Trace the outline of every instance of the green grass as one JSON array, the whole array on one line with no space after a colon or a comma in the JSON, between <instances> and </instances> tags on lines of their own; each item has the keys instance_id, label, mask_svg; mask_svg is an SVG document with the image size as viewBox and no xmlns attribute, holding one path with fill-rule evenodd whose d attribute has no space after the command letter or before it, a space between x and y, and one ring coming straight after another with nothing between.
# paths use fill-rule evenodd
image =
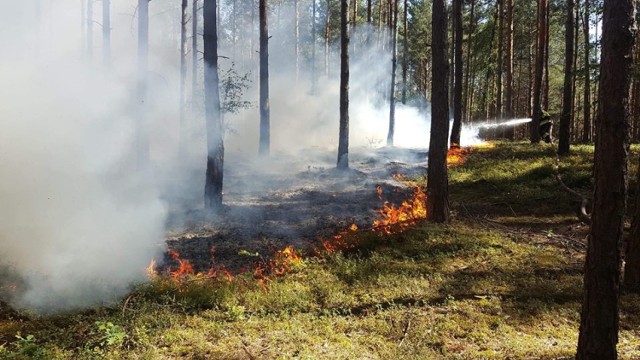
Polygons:
<instances>
[{"instance_id":1,"label":"green grass","mask_svg":"<svg viewBox=\"0 0 640 360\"><path fill-rule=\"evenodd\" d=\"M7 313L0 318L0 358L159 359L191 358L196 359L357 359L545 359L572 358L575 352L582 288L582 251L557 245L564 225L575 221L572 199L556 186L551 171L552 157L544 146L499 143L495 148L475 151L464 166L451 170L451 200L457 217L448 225L421 224L402 234L385 237L364 234L361 249L320 258L307 258L301 268L270 283L269 290L262 289L251 276L213 282L194 279L182 287L161 278L137 288L120 305L48 317L22 317ZM621 301L620 359L640 358L640 296L624 295ZM563 163L563 176L570 187L589 193L591 147L578 147Z\"/></svg>"}]
</instances>

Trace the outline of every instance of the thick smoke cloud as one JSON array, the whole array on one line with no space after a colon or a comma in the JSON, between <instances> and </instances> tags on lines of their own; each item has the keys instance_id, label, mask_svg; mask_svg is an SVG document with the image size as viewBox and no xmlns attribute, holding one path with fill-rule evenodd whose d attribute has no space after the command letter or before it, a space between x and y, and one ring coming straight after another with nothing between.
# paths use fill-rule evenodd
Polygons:
<instances>
[{"instance_id":1,"label":"thick smoke cloud","mask_svg":"<svg viewBox=\"0 0 640 360\"><path fill-rule=\"evenodd\" d=\"M138 173L131 161L134 124L131 114L133 105L130 81L118 67L110 74L100 68L99 51L91 63L79 53L79 19L73 6L51 5L58 2L41 1L39 18L35 0L0 4L0 43L4 44L0 58L0 234L0 263L4 270L21 279L17 290L9 300L16 307L48 312L109 302L124 294L132 284L144 279L144 268L162 248L165 205L159 200L158 191L148 174Z\"/></svg>"},{"instance_id":2,"label":"thick smoke cloud","mask_svg":"<svg viewBox=\"0 0 640 360\"><path fill-rule=\"evenodd\" d=\"M186 157L178 158L180 120L179 111L179 1L155 0L150 3L149 100L147 104L151 145L151 168L139 172L135 160L137 28L135 1L112 0L111 67L104 67L101 40L101 3L94 2L93 44L90 52L83 32L80 1L25 0L0 2L0 264L0 278L21 278L17 292L5 299L17 307L48 312L95 305L115 300L144 278L144 267L165 248L163 239L167 214L177 209L202 209L205 149L202 86L202 61L197 69L196 92L191 94L191 67L188 75L187 109L188 135ZM332 43L329 56L329 76L325 75L323 45L319 40L316 46L317 87L311 90L310 8L300 8L300 73L296 80L292 5L287 1L271 7L270 34L272 156L297 159L299 167L287 166L269 170L296 172L319 163L330 166L336 155L338 131L339 59L338 44ZM242 97L254 106L224 117L230 130L225 137L227 153L226 171L235 177L234 182L258 186L259 178L249 175L245 183L237 179L248 166L271 167L257 157L258 121L257 13L245 8L237 20L237 30L229 29L232 2L223 2L220 51L221 74L231 67L252 80ZM356 27L351 61L350 106L351 151L367 150L385 145L388 123L388 92L392 56L378 46L386 35L364 25ZM397 105L396 147L428 148L430 110L425 100L419 106ZM318 37L323 30L323 19L318 17Z\"/></svg>"}]
</instances>

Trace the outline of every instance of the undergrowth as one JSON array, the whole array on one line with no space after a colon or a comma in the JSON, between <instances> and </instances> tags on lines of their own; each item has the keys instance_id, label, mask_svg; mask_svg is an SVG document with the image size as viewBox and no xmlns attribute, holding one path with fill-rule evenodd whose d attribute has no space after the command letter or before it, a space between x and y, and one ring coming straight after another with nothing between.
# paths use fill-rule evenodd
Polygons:
<instances>
[{"instance_id":1,"label":"undergrowth","mask_svg":"<svg viewBox=\"0 0 640 360\"><path fill-rule=\"evenodd\" d=\"M495 148L475 150L463 166L451 170L451 199L456 216L449 225L420 224L397 235L361 234L359 248L318 257L305 257L302 265L287 275L273 278L267 287L261 286L251 273L230 279L184 278L180 283L161 277L139 286L116 306L44 317L2 311L0 319L0 359L63 359L68 358L211 359L360 359L364 358L439 359L543 359L574 358L582 292L582 251L560 246L553 240L562 234L549 233L572 221L577 226L572 199L554 184L549 149L523 144L498 144ZM620 359L640 358L640 297L626 294L621 299ZM572 155L564 159L561 171L566 183L579 191L589 192L591 147L575 147Z\"/></svg>"}]
</instances>

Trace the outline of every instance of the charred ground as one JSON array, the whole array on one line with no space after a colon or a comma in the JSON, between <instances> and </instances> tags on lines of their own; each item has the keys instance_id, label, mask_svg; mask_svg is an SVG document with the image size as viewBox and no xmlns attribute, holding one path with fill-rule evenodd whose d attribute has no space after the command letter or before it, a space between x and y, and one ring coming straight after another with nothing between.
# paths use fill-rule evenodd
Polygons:
<instances>
[{"instance_id":1,"label":"charred ground","mask_svg":"<svg viewBox=\"0 0 640 360\"><path fill-rule=\"evenodd\" d=\"M271 256L276 251L290 245L308 254L321 247L321 241L328 239L353 224L364 231L370 229L376 216L376 210L381 208L385 201L397 205L411 196L413 189L411 183L403 180L425 177L426 171L426 151L415 149L382 148L377 150L359 151L352 155L351 168L345 171L336 170L330 163L332 153L315 150L304 151L307 161L296 160L290 156L276 155L270 159L234 158L226 179L225 207L216 213L209 213L202 210L173 210L167 222L169 236L166 241L169 248L178 252L182 258L189 261L196 271L207 271L212 265L212 248L215 265L223 266L233 272L251 268L255 262ZM169 254L165 254L162 265L166 267L178 266ZM382 190L382 196L378 195L378 187Z\"/></svg>"}]
</instances>

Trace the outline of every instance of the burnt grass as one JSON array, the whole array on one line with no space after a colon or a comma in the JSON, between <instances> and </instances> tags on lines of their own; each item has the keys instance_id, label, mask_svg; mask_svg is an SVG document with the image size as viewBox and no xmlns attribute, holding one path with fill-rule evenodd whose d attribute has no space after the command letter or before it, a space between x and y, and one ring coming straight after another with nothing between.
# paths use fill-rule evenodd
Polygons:
<instances>
[{"instance_id":1,"label":"burnt grass","mask_svg":"<svg viewBox=\"0 0 640 360\"><path fill-rule=\"evenodd\" d=\"M396 180L398 174L404 179L425 178L427 152L423 150L384 148L351 153L351 168L345 171L336 170L329 161L329 154L315 152L315 158L303 162L297 161L288 156L274 156L266 166L246 159L236 160L225 176L224 207L215 213L206 211L201 208L183 206L171 212L167 221L168 235L166 242L168 248L178 252L181 258L189 261L197 272L204 272L213 267L223 267L233 272L239 272L252 269L257 262L267 260L277 251L289 246L303 253L311 253L321 247L321 241L329 239L352 224L356 224L363 231L370 229L379 209L387 202L398 205L412 195L413 187L409 182ZM160 268L165 271L178 266L168 252L160 262ZM377 191L378 185L382 190L382 198L378 197Z\"/></svg>"}]
</instances>

